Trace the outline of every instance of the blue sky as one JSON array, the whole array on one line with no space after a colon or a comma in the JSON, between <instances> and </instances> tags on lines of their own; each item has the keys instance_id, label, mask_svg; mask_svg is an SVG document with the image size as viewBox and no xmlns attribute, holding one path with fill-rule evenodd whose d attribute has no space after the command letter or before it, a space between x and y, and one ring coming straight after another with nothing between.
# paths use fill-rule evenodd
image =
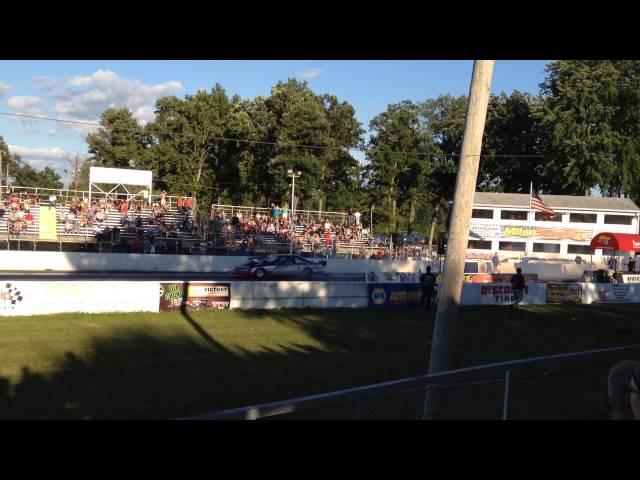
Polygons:
<instances>
[{"instance_id":1,"label":"blue sky","mask_svg":"<svg viewBox=\"0 0 640 480\"><path fill-rule=\"evenodd\" d=\"M278 81L293 78L305 79L316 93L331 93L353 105L358 119L367 130L370 120L389 105L406 99L418 101L444 94L468 94L473 61L238 61L0 61L0 112L17 113L94 122L98 120L101 112L109 106L130 108L138 119L143 121L153 119L153 105L158 96L169 95L184 96L202 88L209 89L216 83L220 83L230 96L237 94L244 98L252 98L258 95L266 96ZM0 115L0 134L13 149L38 169L48 165L61 172L65 166L64 153L86 154L87 150L84 140L87 130L82 127L68 127L60 123L18 120ZM495 66L492 85L493 93L518 91L537 93L544 78L544 68L548 61L519 61L499 60Z\"/></svg>"}]
</instances>

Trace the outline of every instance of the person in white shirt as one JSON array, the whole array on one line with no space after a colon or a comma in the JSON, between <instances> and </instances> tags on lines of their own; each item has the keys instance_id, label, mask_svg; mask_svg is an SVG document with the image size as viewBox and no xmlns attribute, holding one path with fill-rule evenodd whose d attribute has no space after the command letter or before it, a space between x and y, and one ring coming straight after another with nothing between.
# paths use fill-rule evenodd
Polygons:
<instances>
[{"instance_id":1,"label":"person in white shirt","mask_svg":"<svg viewBox=\"0 0 640 480\"><path fill-rule=\"evenodd\" d=\"M361 213L358 211L357 210L354 214L355 220L355 224L358 225L360 224L360 219Z\"/></svg>"}]
</instances>

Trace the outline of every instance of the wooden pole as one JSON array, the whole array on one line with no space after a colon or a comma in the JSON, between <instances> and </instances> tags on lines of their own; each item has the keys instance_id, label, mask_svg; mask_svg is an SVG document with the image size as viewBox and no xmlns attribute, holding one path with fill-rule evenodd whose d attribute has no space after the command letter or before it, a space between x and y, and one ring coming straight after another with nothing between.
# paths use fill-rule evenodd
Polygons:
<instances>
[{"instance_id":1,"label":"wooden pole","mask_svg":"<svg viewBox=\"0 0 640 480\"><path fill-rule=\"evenodd\" d=\"M474 64L467 111L462 149L457 176L452 215L450 225L442 282L439 288L437 310L429 367L429 374L449 370L455 340L456 326L463 282L464 264L469 237L469 230L474 199L483 136L487 113L491 82L494 64L494 60L476 60ZM439 390L430 390L425 397L425 401L423 419L436 419L439 413L440 395Z\"/></svg>"}]
</instances>

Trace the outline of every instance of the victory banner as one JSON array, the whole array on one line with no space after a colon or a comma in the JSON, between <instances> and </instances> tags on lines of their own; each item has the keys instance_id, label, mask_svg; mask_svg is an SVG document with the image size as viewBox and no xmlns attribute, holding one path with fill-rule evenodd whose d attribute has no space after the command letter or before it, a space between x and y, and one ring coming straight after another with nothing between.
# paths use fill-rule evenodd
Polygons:
<instances>
[{"instance_id":1,"label":"victory banner","mask_svg":"<svg viewBox=\"0 0 640 480\"><path fill-rule=\"evenodd\" d=\"M230 309L230 291L231 287L230 283L198 282L178 282L164 283L160 283L160 311L199 310Z\"/></svg>"}]
</instances>

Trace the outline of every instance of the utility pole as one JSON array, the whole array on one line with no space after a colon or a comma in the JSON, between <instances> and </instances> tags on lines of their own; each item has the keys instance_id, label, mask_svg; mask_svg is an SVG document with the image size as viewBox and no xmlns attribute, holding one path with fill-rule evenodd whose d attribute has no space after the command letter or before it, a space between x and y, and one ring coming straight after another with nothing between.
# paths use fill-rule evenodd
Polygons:
<instances>
[{"instance_id":1,"label":"utility pole","mask_svg":"<svg viewBox=\"0 0 640 480\"><path fill-rule=\"evenodd\" d=\"M2 194L3 196L2 187L2 167L3 153L0 149L0 201L2 201Z\"/></svg>"},{"instance_id":2,"label":"utility pole","mask_svg":"<svg viewBox=\"0 0 640 480\"><path fill-rule=\"evenodd\" d=\"M495 60L476 60L474 64L464 131L463 143L458 168L453 207L442 281L439 289L437 311L429 364L429 374L449 370L455 340L456 326L463 283L464 263L469 236L469 231L479 165L482 142L487 113L493 69ZM436 419L439 413L440 399L440 390L430 390L426 392L423 419Z\"/></svg>"},{"instance_id":3,"label":"utility pole","mask_svg":"<svg viewBox=\"0 0 640 480\"><path fill-rule=\"evenodd\" d=\"M295 178L302 176L300 171L295 172L291 169L287 170L287 175L292 178L292 193L291 200L290 217L291 215L290 224L290 254L293 254L293 250L294 234L295 233L294 226L294 210L295 212L294 204L295 198L294 194L295 190Z\"/></svg>"}]
</instances>

